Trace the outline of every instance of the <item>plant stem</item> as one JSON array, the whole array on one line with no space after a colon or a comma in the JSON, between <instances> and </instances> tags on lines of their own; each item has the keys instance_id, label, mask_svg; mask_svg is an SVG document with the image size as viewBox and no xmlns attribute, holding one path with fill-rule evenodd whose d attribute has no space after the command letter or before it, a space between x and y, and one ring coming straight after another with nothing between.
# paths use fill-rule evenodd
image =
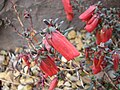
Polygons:
<instances>
[{"instance_id":1,"label":"plant stem","mask_svg":"<svg viewBox=\"0 0 120 90\"><path fill-rule=\"evenodd\" d=\"M12 3L14 11L15 11L17 18L23 30L24 30L24 26L21 20L17 10L16 7L16 5L10 0L11 4Z\"/></svg>"},{"instance_id":2,"label":"plant stem","mask_svg":"<svg viewBox=\"0 0 120 90\"><path fill-rule=\"evenodd\" d=\"M14 25L10 24L14 29L15 33L16 31L18 35L24 38L28 41L28 47L29 45L36 51L37 51L34 45L34 44L30 38L26 38L23 36L24 35L19 32L18 31L15 27ZM24 24L23 24L21 19L20 18L20 17L16 8L16 5L10 0L11 4L12 3L14 11L15 11L16 15L21 27L22 27L23 31L26 30L24 28ZM32 24L32 21L31 22Z\"/></svg>"},{"instance_id":3,"label":"plant stem","mask_svg":"<svg viewBox=\"0 0 120 90\"><path fill-rule=\"evenodd\" d=\"M115 85L107 73L104 71L104 73L108 79L115 89L116 90L118 90L117 86Z\"/></svg>"}]
</instances>

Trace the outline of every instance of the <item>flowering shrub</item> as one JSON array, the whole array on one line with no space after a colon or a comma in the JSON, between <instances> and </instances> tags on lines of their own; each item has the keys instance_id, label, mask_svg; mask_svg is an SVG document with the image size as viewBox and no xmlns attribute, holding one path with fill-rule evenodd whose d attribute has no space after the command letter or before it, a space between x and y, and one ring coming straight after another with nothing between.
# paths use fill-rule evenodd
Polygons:
<instances>
[{"instance_id":1,"label":"flowering shrub","mask_svg":"<svg viewBox=\"0 0 120 90\"><path fill-rule=\"evenodd\" d=\"M64 80L65 85L66 84L66 80L70 81L75 88L77 87L77 89L82 88L80 87L85 88L84 82L86 82L81 79L84 74L86 74L89 78L90 76L90 87L86 89L92 90L94 89L98 90L115 89L115 90L119 89L120 85L120 73L119 69L120 57L120 39L119 41L120 35L120 13L119 9L111 8L104 8L100 2L94 5L92 5L78 17L83 22L86 24L84 28L87 32L87 35L89 32L90 42L85 41L84 50L84 54L81 58L80 53L70 41L66 38L64 34L69 32L70 30L71 29L64 30L64 31L60 29L62 22L58 23L58 19L53 20L51 19L47 20L45 19L42 21L46 24L46 28L40 31L34 30L32 19L32 17L29 12L25 10L23 15L24 19L29 21L30 22L30 26L26 28L23 23L19 16L16 6L12 1L11 3L13 4L13 8L17 16L17 18L22 28L22 34L12 23L8 23L18 35L24 38L27 42L28 46L27 47L27 51L26 49L19 53L17 57L17 63L13 64L14 68L21 74L14 78L22 77L23 78L26 74L28 72L28 76L32 77L36 76L35 77L33 81L35 81L34 86L39 87L36 89L44 89L45 85L49 86L48 90L54 90L57 86L60 80ZM74 3L78 2L77 1L73 3L73 7L70 0L62 0L62 2L66 16L68 21L72 21L74 17L73 9ZM68 76L73 75L74 73L80 83L81 86L74 85L74 83L73 83L76 78L72 82L64 76ZM108 72L112 70L114 70L114 72L115 78L111 78ZM102 77L101 81L100 78L96 78L99 73ZM82 62L82 59L85 60L86 64L85 66ZM65 63L61 62L64 57ZM72 69L68 68L68 66L73 67L75 67ZM105 82L104 77L105 75L107 79ZM24 68L22 65L25 63L25 64ZM47 80L51 82L48 84ZM27 71L23 71L27 68ZM108 85L108 81L109 83L111 85ZM68 83L66 85L70 86ZM69 71L70 74L68 74ZM34 67L35 69L32 68Z\"/></svg>"}]
</instances>

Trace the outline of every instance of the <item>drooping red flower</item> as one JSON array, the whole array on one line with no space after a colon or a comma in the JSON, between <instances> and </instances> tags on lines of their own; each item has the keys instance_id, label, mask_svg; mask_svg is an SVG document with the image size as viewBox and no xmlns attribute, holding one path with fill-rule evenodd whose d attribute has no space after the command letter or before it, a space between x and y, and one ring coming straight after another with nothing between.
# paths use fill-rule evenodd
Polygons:
<instances>
[{"instance_id":1,"label":"drooping red flower","mask_svg":"<svg viewBox=\"0 0 120 90\"><path fill-rule=\"evenodd\" d=\"M101 34L100 31L97 30L96 35L96 44L99 45L100 45L101 41L102 42L101 38Z\"/></svg>"},{"instance_id":2,"label":"drooping red flower","mask_svg":"<svg viewBox=\"0 0 120 90\"><path fill-rule=\"evenodd\" d=\"M56 77L51 81L50 86L48 90L54 90L58 83L58 78Z\"/></svg>"},{"instance_id":3,"label":"drooping red flower","mask_svg":"<svg viewBox=\"0 0 120 90\"><path fill-rule=\"evenodd\" d=\"M86 59L89 58L89 48L85 48L85 57Z\"/></svg>"},{"instance_id":4,"label":"drooping red flower","mask_svg":"<svg viewBox=\"0 0 120 90\"><path fill-rule=\"evenodd\" d=\"M113 29L112 28L109 28L109 30L108 28L106 32L107 34L108 39L107 37L108 41L112 36L112 33Z\"/></svg>"},{"instance_id":5,"label":"drooping red flower","mask_svg":"<svg viewBox=\"0 0 120 90\"><path fill-rule=\"evenodd\" d=\"M62 0L62 1L66 15L67 18L70 22L72 20L74 16L71 4L70 5L70 0Z\"/></svg>"},{"instance_id":6,"label":"drooping red flower","mask_svg":"<svg viewBox=\"0 0 120 90\"><path fill-rule=\"evenodd\" d=\"M91 17L94 12L94 10L97 8L95 7L97 6L93 5L91 6L84 12L79 16L79 20L80 19L84 21L88 21Z\"/></svg>"},{"instance_id":7,"label":"drooping red flower","mask_svg":"<svg viewBox=\"0 0 120 90\"><path fill-rule=\"evenodd\" d=\"M93 66L92 68L93 74L99 74L97 73L101 72L101 67L97 67Z\"/></svg>"},{"instance_id":8,"label":"drooping red flower","mask_svg":"<svg viewBox=\"0 0 120 90\"><path fill-rule=\"evenodd\" d=\"M65 36L60 33L60 32L56 30L56 31L51 32L50 34L46 34L46 39L51 46L58 51L61 55L65 57L68 61L73 59L78 56L79 56L80 53L78 51L65 37Z\"/></svg>"},{"instance_id":9,"label":"drooping red flower","mask_svg":"<svg viewBox=\"0 0 120 90\"><path fill-rule=\"evenodd\" d=\"M93 73L93 74L97 74L97 73L101 72L102 68L100 67L102 67L102 63L104 60L104 56L100 56L98 60L98 58L94 58L93 63L92 69Z\"/></svg>"},{"instance_id":10,"label":"drooping red flower","mask_svg":"<svg viewBox=\"0 0 120 90\"><path fill-rule=\"evenodd\" d=\"M112 30L114 29L110 28L108 29L104 28L101 30L101 39L104 44L106 42L111 38L112 34Z\"/></svg>"},{"instance_id":11,"label":"drooping red flower","mask_svg":"<svg viewBox=\"0 0 120 90\"><path fill-rule=\"evenodd\" d=\"M27 66L30 67L29 57L27 55L23 55L22 58Z\"/></svg>"},{"instance_id":12,"label":"drooping red flower","mask_svg":"<svg viewBox=\"0 0 120 90\"><path fill-rule=\"evenodd\" d=\"M97 19L97 15L95 13L89 20L87 23L87 24L91 24L95 19L96 17Z\"/></svg>"},{"instance_id":13,"label":"drooping red flower","mask_svg":"<svg viewBox=\"0 0 120 90\"><path fill-rule=\"evenodd\" d=\"M95 18L93 22L91 24L87 24L85 27L85 31L86 30L89 32L91 32L98 26L99 22L99 18Z\"/></svg>"},{"instance_id":14,"label":"drooping red flower","mask_svg":"<svg viewBox=\"0 0 120 90\"><path fill-rule=\"evenodd\" d=\"M113 57L114 70L117 71L118 70L119 62L120 59L119 54L115 53L115 55L114 53L112 57Z\"/></svg>"},{"instance_id":15,"label":"drooping red flower","mask_svg":"<svg viewBox=\"0 0 120 90\"><path fill-rule=\"evenodd\" d=\"M40 64L40 69L46 74L50 76L52 76L56 74L57 74L57 73L59 70L55 64L54 60L52 59L55 59L49 56L45 56L47 57L43 59L42 60Z\"/></svg>"}]
</instances>

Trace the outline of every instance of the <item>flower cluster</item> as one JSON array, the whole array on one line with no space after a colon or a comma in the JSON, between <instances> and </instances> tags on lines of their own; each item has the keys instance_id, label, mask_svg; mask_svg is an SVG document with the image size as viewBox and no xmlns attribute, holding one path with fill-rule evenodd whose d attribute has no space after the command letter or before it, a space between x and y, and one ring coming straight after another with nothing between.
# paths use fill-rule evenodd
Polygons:
<instances>
[{"instance_id":1,"label":"flower cluster","mask_svg":"<svg viewBox=\"0 0 120 90\"><path fill-rule=\"evenodd\" d=\"M91 53L89 52L90 48L86 48L85 51L85 55L86 59L90 57L91 54L92 55L95 57L91 57L93 59L93 63L92 67L91 67L94 74L96 74L102 71L106 66L106 64L112 60L113 62L115 72L118 68L120 56L119 55L119 51L113 50L111 50L113 49L108 47L110 46L106 44L112 37L113 32L115 32L115 29L116 25L114 24L117 24L119 20L118 17L119 17L118 14L118 10L115 11L115 10L111 8L112 9L108 9L102 8L101 4L100 3L98 4L92 5L84 12L79 16L79 19L83 20L82 21L86 23L86 25L84 29L88 32L92 33L94 30L96 38L96 43L97 47L95 46L97 51L92 50L94 51ZM107 56L113 58L111 59L105 58L107 57ZM99 47L103 48L101 49L103 50L99 50ZM110 19L114 19L113 21ZM117 33L117 30L116 31ZM107 50L109 51L106 51ZM115 53L116 52L118 53Z\"/></svg>"},{"instance_id":2,"label":"flower cluster","mask_svg":"<svg viewBox=\"0 0 120 90\"><path fill-rule=\"evenodd\" d=\"M42 71L45 75L44 79L45 78L49 76L57 75L59 71L59 69L56 64L57 61L55 60L59 60L61 59L57 56L61 55L67 60L69 61L74 59L76 57L80 55L80 54L76 48L68 41L66 37L62 34L58 28L59 27L54 26L57 24L52 24L54 23L46 20L44 20L45 24L47 24L47 28L43 31L44 35L42 42L41 41L42 45L41 48L37 50L37 53L35 61L36 64L39 65L40 70L42 70ZM55 78L51 83L49 90L53 90L53 88L55 88L57 84L58 80L58 78Z\"/></svg>"},{"instance_id":3,"label":"flower cluster","mask_svg":"<svg viewBox=\"0 0 120 90\"><path fill-rule=\"evenodd\" d=\"M79 20L80 19L85 22L86 22L87 25L85 26L85 30L89 31L87 32L92 32L98 25L100 22L100 16L98 14L94 14L94 12L97 7L96 5L93 5L91 6L83 13L79 16Z\"/></svg>"}]
</instances>

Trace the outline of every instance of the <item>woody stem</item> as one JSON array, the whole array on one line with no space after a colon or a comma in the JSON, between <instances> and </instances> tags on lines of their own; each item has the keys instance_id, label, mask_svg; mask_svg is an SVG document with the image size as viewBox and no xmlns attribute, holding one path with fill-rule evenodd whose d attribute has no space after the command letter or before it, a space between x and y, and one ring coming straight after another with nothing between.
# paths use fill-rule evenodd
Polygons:
<instances>
[{"instance_id":1,"label":"woody stem","mask_svg":"<svg viewBox=\"0 0 120 90\"><path fill-rule=\"evenodd\" d=\"M107 73L104 71L104 73L108 79L115 89L116 90L118 90L117 86L115 85Z\"/></svg>"}]
</instances>

